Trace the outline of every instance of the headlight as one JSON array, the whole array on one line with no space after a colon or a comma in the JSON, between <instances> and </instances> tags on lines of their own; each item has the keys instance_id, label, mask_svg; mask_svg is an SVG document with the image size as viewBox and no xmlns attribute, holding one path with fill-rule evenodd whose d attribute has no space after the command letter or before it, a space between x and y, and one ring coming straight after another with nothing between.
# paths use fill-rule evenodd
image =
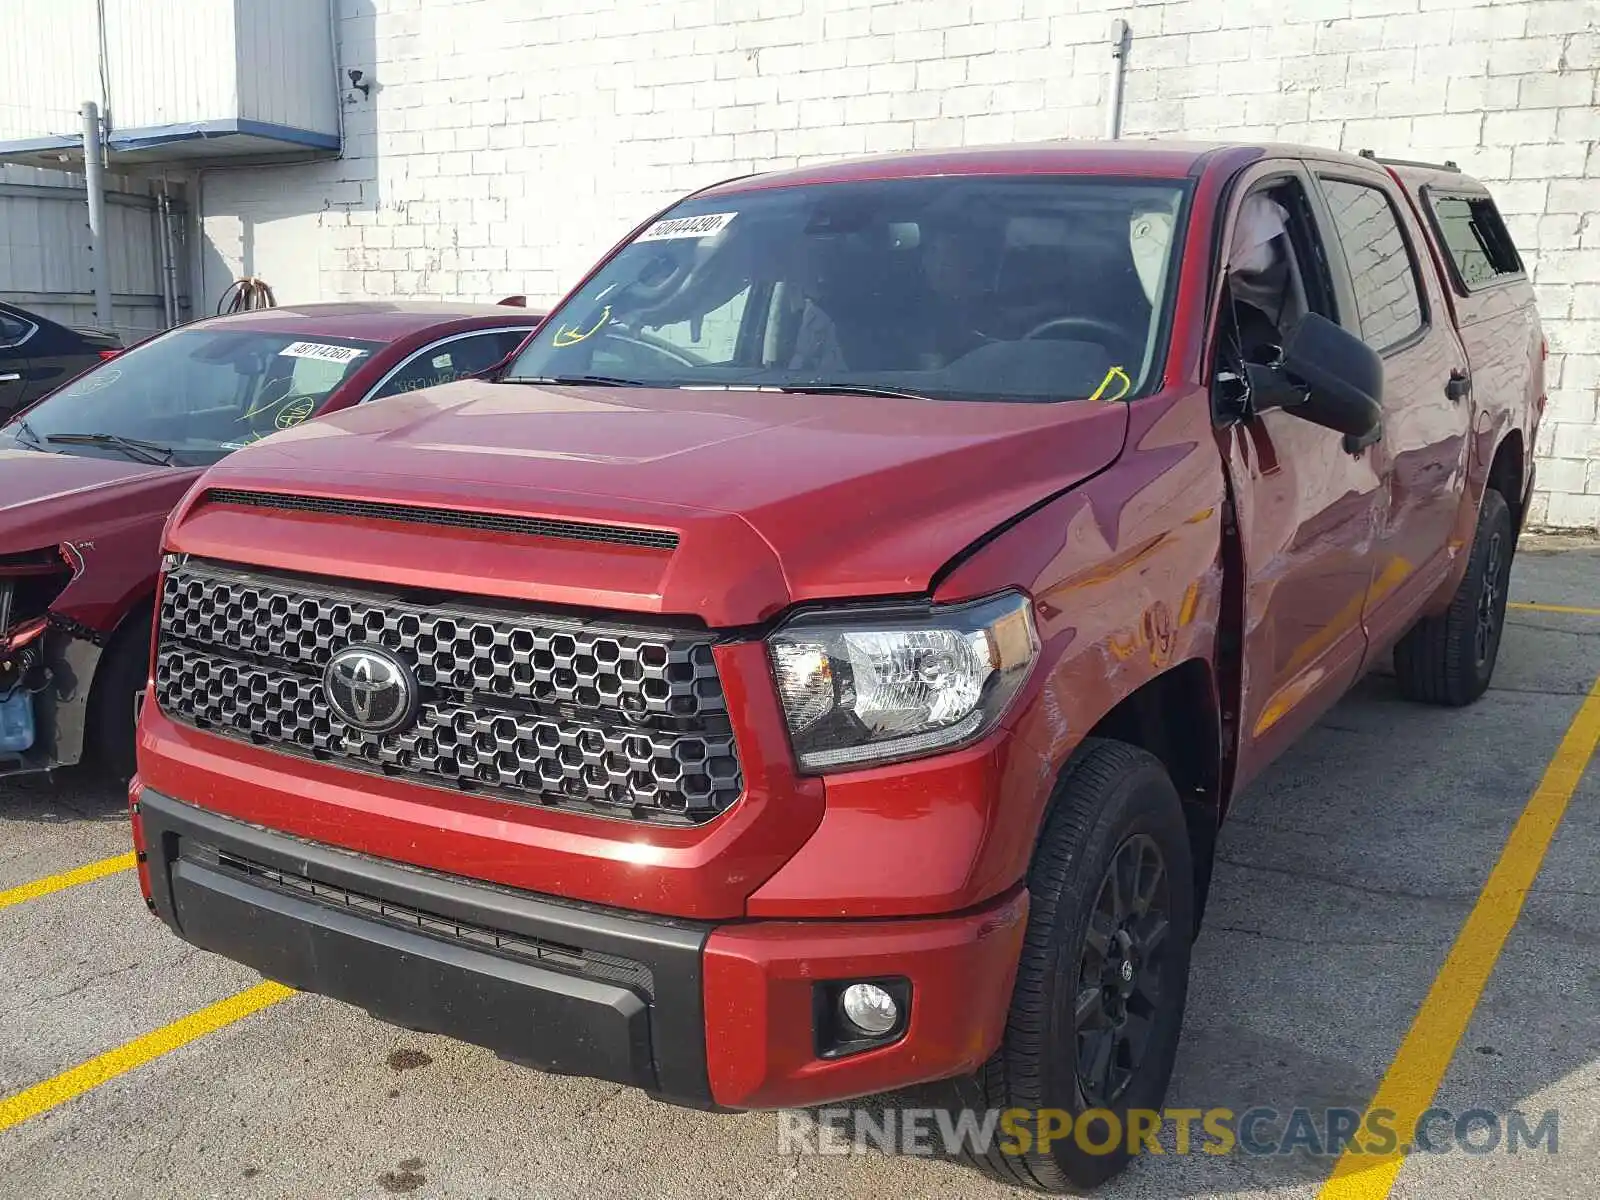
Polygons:
<instances>
[{"instance_id":1,"label":"headlight","mask_svg":"<svg viewBox=\"0 0 1600 1200\"><path fill-rule=\"evenodd\" d=\"M910 611L883 610L879 613L804 614L783 626L769 637L769 651L799 767L812 772L924 756L976 741L993 727L1021 685L1039 650L1028 598L1016 593L1005 593L982 601Z\"/></svg>"}]
</instances>

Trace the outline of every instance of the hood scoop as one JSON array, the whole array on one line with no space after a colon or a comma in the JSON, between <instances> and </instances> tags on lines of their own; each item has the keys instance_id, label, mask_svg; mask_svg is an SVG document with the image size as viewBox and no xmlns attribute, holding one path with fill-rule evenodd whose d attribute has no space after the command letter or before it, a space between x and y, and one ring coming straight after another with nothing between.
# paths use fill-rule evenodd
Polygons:
<instances>
[{"instance_id":1,"label":"hood scoop","mask_svg":"<svg viewBox=\"0 0 1600 1200\"><path fill-rule=\"evenodd\" d=\"M203 502L342 517L381 520L407 524L468 529L523 536L626 546L668 552L678 549L679 536L675 531L631 526L333 498L315 497L236 489L208 489Z\"/></svg>"}]
</instances>

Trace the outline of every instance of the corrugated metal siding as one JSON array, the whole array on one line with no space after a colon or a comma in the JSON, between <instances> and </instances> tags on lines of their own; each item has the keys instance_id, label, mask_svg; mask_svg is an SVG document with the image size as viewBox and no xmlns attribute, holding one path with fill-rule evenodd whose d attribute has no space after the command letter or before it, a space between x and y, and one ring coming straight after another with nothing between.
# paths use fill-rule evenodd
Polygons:
<instances>
[{"instance_id":1,"label":"corrugated metal siding","mask_svg":"<svg viewBox=\"0 0 1600 1200\"><path fill-rule=\"evenodd\" d=\"M0 245L0 278L5 278L7 292L71 292L88 283L86 253L79 254L85 240L85 209L53 199L36 197L6 197L0 200L0 225L7 231L6 245Z\"/></svg>"},{"instance_id":2,"label":"corrugated metal siding","mask_svg":"<svg viewBox=\"0 0 1600 1200\"><path fill-rule=\"evenodd\" d=\"M331 134L337 132L337 81L334 76L329 6L326 0L275 0L270 4L249 0L236 0L238 29L237 47L241 118Z\"/></svg>"},{"instance_id":3,"label":"corrugated metal siding","mask_svg":"<svg viewBox=\"0 0 1600 1200\"><path fill-rule=\"evenodd\" d=\"M79 179L57 173L0 168L0 185L13 185L0 193L0 298L63 323L88 326L94 324L93 283L87 224L87 209ZM157 220L152 210L110 200L106 208L114 326L126 341L141 338L163 327ZM181 240L177 245L179 287L188 279Z\"/></svg>"},{"instance_id":4,"label":"corrugated metal siding","mask_svg":"<svg viewBox=\"0 0 1600 1200\"><path fill-rule=\"evenodd\" d=\"M81 134L81 106L84 101L102 98L97 65L95 0L3 0L0 24L0 141Z\"/></svg>"},{"instance_id":5,"label":"corrugated metal siding","mask_svg":"<svg viewBox=\"0 0 1600 1200\"><path fill-rule=\"evenodd\" d=\"M139 129L230 118L239 113L234 6L224 0L105 0L106 38L111 99L109 116L118 129ZM275 3L251 7L273 7Z\"/></svg>"},{"instance_id":6,"label":"corrugated metal siding","mask_svg":"<svg viewBox=\"0 0 1600 1200\"><path fill-rule=\"evenodd\" d=\"M0 142L76 134L81 128L80 108L85 99L100 101L117 130L132 130L246 119L333 135L338 129L338 87L333 68L332 34L327 0L104 0L106 61L109 100L103 97L98 65L99 28L95 0L0 0Z\"/></svg>"}]
</instances>

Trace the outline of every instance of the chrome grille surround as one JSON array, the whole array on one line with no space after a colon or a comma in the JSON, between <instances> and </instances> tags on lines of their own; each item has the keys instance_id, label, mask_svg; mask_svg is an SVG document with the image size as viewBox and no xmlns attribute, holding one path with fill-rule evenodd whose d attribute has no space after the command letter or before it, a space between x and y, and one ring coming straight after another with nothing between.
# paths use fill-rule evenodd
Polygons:
<instances>
[{"instance_id":1,"label":"chrome grille surround","mask_svg":"<svg viewBox=\"0 0 1600 1200\"><path fill-rule=\"evenodd\" d=\"M251 570L191 558L167 573L162 586L154 696L164 712L188 725L343 766L526 802L648 821L679 823L707 820L735 802L744 786L709 636L505 610L456 599L430 606L393 592ZM386 647L414 671L423 697L414 724L380 737L341 722L328 703L321 675L333 653L363 643Z\"/></svg>"}]
</instances>

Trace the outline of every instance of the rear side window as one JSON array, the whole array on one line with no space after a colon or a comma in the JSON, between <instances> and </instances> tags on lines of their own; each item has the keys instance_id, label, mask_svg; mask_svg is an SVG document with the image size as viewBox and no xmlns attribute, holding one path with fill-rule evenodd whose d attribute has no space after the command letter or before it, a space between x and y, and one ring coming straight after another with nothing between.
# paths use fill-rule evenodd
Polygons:
<instances>
[{"instance_id":1,"label":"rear side window","mask_svg":"<svg viewBox=\"0 0 1600 1200\"><path fill-rule=\"evenodd\" d=\"M458 336L425 348L417 352L368 399L376 399L435 386L461 379L494 366L512 352L528 334L529 329L497 329L475 334Z\"/></svg>"},{"instance_id":2,"label":"rear side window","mask_svg":"<svg viewBox=\"0 0 1600 1200\"><path fill-rule=\"evenodd\" d=\"M1506 277L1523 274L1522 263L1508 232L1492 200L1486 196L1452 196L1429 193L1427 197L1442 242L1451 260L1459 283L1469 291L1488 286Z\"/></svg>"},{"instance_id":3,"label":"rear side window","mask_svg":"<svg viewBox=\"0 0 1600 1200\"><path fill-rule=\"evenodd\" d=\"M1380 188L1342 180L1323 179L1323 185L1350 270L1363 340L1380 352L1390 349L1414 334L1424 323L1416 269L1389 196Z\"/></svg>"},{"instance_id":4,"label":"rear side window","mask_svg":"<svg viewBox=\"0 0 1600 1200\"><path fill-rule=\"evenodd\" d=\"M28 333L31 326L5 313L0 313L0 347L8 346L19 341Z\"/></svg>"}]
</instances>

